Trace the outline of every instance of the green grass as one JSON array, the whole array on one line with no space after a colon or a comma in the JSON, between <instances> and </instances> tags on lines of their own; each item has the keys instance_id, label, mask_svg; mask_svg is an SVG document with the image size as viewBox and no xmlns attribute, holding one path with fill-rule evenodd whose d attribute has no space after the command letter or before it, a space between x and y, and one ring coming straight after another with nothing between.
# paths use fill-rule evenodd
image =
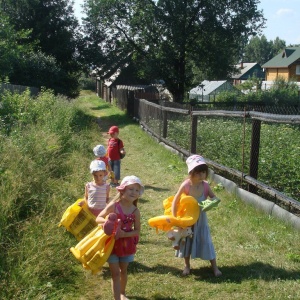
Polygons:
<instances>
[{"instance_id":1,"label":"green grass","mask_svg":"<svg viewBox=\"0 0 300 300\"><path fill-rule=\"evenodd\" d=\"M297 161L300 156L300 128L299 124L280 124L268 122L261 122L258 170L258 180L296 200L300 201L299 197L300 193L300 166ZM245 123L245 135L244 133L243 122L242 118L203 116L198 116L197 128L196 151L206 157L215 162L240 171L245 174L249 174L251 153L252 121L248 118ZM184 149L190 149L190 141L189 137L191 130L191 120L189 115L185 116L173 113L169 113L168 118L167 139ZM159 115L160 111L153 113L150 109L145 113L147 116L147 125L153 131L162 136L163 125L162 118L155 118L150 114ZM255 139L258 137L259 132L254 132ZM235 181L239 182L238 177Z\"/></svg>"},{"instance_id":2,"label":"green grass","mask_svg":"<svg viewBox=\"0 0 300 300\"><path fill-rule=\"evenodd\" d=\"M145 193L139 203L142 219L142 231L135 262L130 264L127 291L129 299L143 300L222 299L300 299L300 252L299 247L300 233L284 223L255 210L216 186L216 193L222 200L217 210L208 212L209 222L220 268L223 273L222 278L213 278L208 262L197 259L192 261L192 275L187 277L180 276L183 266L182 259L175 258L171 243L163 232L156 233L154 229L148 226L148 218L163 214L162 201L174 193L186 176L186 165L182 160L159 145L117 108L100 100L93 94L82 94L75 103L77 113L71 118L73 125L67 134L64 130L63 139L55 127L44 135L45 128L37 127L33 124L16 136L1 136L1 198L0 203L3 212L0 218L1 238L0 251L0 299L49 299L53 300L90 299L111 299L110 274L106 264L101 273L95 276L84 270L81 265L69 252L69 248L76 245L76 239L62 228L57 227L64 210L78 198L82 196L85 182L91 179L88 168L90 162L93 158L92 148L99 143L106 143L108 127L117 124L120 128L120 137L124 142L127 154L122 162L121 177L133 174L139 176L145 185Z\"/></svg>"}]
</instances>

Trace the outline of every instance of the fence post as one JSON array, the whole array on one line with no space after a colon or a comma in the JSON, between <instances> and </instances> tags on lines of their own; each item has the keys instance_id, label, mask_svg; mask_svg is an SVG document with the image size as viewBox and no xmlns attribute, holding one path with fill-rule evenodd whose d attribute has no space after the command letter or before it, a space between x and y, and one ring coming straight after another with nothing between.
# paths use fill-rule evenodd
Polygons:
<instances>
[{"instance_id":1,"label":"fence post","mask_svg":"<svg viewBox=\"0 0 300 300\"><path fill-rule=\"evenodd\" d=\"M191 113L191 136L190 149L190 153L196 153L197 149L196 145L197 133L197 116L193 115L192 110Z\"/></svg>"},{"instance_id":2,"label":"fence post","mask_svg":"<svg viewBox=\"0 0 300 300\"><path fill-rule=\"evenodd\" d=\"M258 163L259 155L260 139L261 125L261 121L259 120L253 120L252 123L251 143L250 158L249 175L255 179L257 179L258 175ZM258 192L256 187L252 185L248 185L248 189L250 193L254 193Z\"/></svg>"},{"instance_id":3,"label":"fence post","mask_svg":"<svg viewBox=\"0 0 300 300\"><path fill-rule=\"evenodd\" d=\"M167 136L167 124L168 126L167 112L166 110L162 110L163 118L163 130L162 135L163 133L163 138L166 138Z\"/></svg>"}]
</instances>

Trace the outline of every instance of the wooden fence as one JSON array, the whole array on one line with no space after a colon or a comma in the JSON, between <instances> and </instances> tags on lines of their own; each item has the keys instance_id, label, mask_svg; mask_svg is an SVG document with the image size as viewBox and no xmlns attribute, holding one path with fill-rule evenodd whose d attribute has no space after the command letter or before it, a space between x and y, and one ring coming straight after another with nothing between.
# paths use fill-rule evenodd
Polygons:
<instances>
[{"instance_id":1,"label":"wooden fence","mask_svg":"<svg viewBox=\"0 0 300 300\"><path fill-rule=\"evenodd\" d=\"M8 84L4 83L0 83L0 94L2 94L7 90L13 93L22 93L28 89L30 90L30 94L33 96L37 96L39 92L39 89L35 87L31 87L19 85Z\"/></svg>"}]
</instances>

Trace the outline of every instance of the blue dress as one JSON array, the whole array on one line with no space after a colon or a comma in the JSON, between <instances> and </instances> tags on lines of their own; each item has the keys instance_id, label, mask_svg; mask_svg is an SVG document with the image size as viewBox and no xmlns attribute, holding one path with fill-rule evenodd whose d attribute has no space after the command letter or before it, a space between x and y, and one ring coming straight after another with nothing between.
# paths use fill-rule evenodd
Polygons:
<instances>
[{"instance_id":1,"label":"blue dress","mask_svg":"<svg viewBox=\"0 0 300 300\"><path fill-rule=\"evenodd\" d=\"M201 211L199 217L197 221L193 227L193 238L186 237L186 243L180 242L180 249L175 251L175 256L180 258L187 257L191 256L191 258L200 258L204 260L211 260L216 258L215 250L212 241L206 212ZM204 193L196 200L200 203L206 199Z\"/></svg>"}]
</instances>

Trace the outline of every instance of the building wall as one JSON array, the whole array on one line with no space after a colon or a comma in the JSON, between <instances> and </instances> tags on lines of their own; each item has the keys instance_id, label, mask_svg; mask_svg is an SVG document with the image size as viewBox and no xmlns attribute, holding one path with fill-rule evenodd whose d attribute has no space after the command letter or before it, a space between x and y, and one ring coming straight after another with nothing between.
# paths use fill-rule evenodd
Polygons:
<instances>
[{"instance_id":1,"label":"building wall","mask_svg":"<svg viewBox=\"0 0 300 300\"><path fill-rule=\"evenodd\" d=\"M288 68L267 68L266 71L266 81L272 81L276 80L279 76L284 78L286 80L296 79L297 82L300 82L300 75L296 75L296 64L295 64L293 65L292 65Z\"/></svg>"},{"instance_id":2,"label":"building wall","mask_svg":"<svg viewBox=\"0 0 300 300\"><path fill-rule=\"evenodd\" d=\"M276 80L278 76L280 76L287 80L289 79L289 69L287 68L267 68L266 71L266 81L272 81Z\"/></svg>"},{"instance_id":3,"label":"building wall","mask_svg":"<svg viewBox=\"0 0 300 300\"><path fill-rule=\"evenodd\" d=\"M290 72L289 76L291 80L292 79L296 79L297 82L300 82L300 75L296 75L296 64L295 64L291 66L289 70ZM300 65L299 61L297 64L298 65Z\"/></svg>"}]
</instances>

